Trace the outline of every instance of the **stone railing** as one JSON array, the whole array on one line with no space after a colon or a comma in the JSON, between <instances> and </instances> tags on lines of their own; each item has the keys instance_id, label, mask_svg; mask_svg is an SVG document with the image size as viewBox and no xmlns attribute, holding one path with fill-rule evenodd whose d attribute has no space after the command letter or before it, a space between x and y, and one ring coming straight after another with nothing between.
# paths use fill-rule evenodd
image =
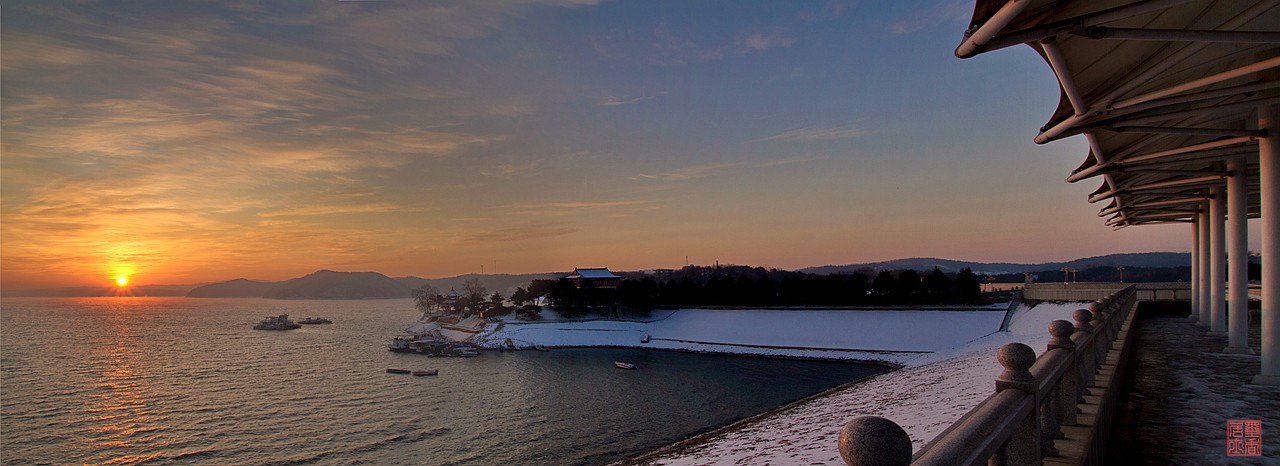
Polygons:
<instances>
[{"instance_id":1,"label":"stone railing","mask_svg":"<svg viewBox=\"0 0 1280 466\"><path fill-rule=\"evenodd\" d=\"M1022 343L1009 343L1000 348L997 358L1005 370L995 381L995 393L945 430L913 456L910 437L900 426L884 418L865 416L850 420L841 431L838 448L846 463L853 466L874 465L974 465L1101 464L1112 419L1118 399L1136 303L1135 287L1131 285L1110 294L1073 313L1076 324L1063 320L1054 320L1047 328L1053 337L1046 351L1037 358L1032 348Z\"/></svg>"}]
</instances>

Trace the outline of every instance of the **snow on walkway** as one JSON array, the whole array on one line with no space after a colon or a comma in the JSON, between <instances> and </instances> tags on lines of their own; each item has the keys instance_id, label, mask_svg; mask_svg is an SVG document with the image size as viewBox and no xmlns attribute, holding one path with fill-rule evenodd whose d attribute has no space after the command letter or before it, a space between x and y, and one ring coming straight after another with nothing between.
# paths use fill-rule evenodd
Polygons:
<instances>
[{"instance_id":1,"label":"snow on walkway","mask_svg":"<svg viewBox=\"0 0 1280 466\"><path fill-rule=\"evenodd\" d=\"M849 420L866 414L885 417L901 425L910 435L917 450L994 392L994 379L1003 370L995 358L1000 345L1015 341L1028 344L1041 354L1050 339L1047 328L1049 322L1060 319L1070 321L1072 311L1084 307L1083 303L1046 304L1028 308L1023 304L1016 310L1008 331L991 334L966 344L908 360L906 368L877 376L836 391L827 396L809 399L769 414L744 421L694 439L654 452L627 463L674 465L764 464L843 464L837 449L839 429ZM925 316L907 326L919 339L936 338L940 341L955 341L949 336L955 331L941 319L933 320ZM991 328L999 328L998 319Z\"/></svg>"}]
</instances>

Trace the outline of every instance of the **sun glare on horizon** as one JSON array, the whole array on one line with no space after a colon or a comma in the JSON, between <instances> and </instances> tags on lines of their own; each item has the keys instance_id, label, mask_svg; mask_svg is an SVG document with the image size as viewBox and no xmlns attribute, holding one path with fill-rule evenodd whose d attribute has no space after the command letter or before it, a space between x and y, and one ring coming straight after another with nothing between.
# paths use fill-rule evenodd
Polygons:
<instances>
[{"instance_id":1,"label":"sun glare on horizon","mask_svg":"<svg viewBox=\"0 0 1280 466\"><path fill-rule=\"evenodd\" d=\"M118 287L124 287L128 285L129 281L128 277L124 275L120 275L115 278L115 282Z\"/></svg>"}]
</instances>

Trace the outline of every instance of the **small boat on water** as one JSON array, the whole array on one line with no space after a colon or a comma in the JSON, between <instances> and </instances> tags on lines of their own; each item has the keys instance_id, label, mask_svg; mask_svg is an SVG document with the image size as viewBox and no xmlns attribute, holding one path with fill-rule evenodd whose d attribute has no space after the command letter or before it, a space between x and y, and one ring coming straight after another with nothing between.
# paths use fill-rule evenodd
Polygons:
<instances>
[{"instance_id":1,"label":"small boat on water","mask_svg":"<svg viewBox=\"0 0 1280 466\"><path fill-rule=\"evenodd\" d=\"M290 330L300 328L301 325L293 321L289 320L287 314L283 314L278 316L264 318L264 320L252 327L256 330Z\"/></svg>"},{"instance_id":2,"label":"small boat on water","mask_svg":"<svg viewBox=\"0 0 1280 466\"><path fill-rule=\"evenodd\" d=\"M309 325L318 324L333 324L332 320L326 318L320 317L315 318L307 317L296 322L299 324L305 324Z\"/></svg>"},{"instance_id":3,"label":"small boat on water","mask_svg":"<svg viewBox=\"0 0 1280 466\"><path fill-rule=\"evenodd\" d=\"M637 366L635 364L624 362L615 362L614 365L616 368L628 370L636 370Z\"/></svg>"},{"instance_id":4,"label":"small boat on water","mask_svg":"<svg viewBox=\"0 0 1280 466\"><path fill-rule=\"evenodd\" d=\"M433 369L433 370L412 371L410 375L417 376L434 376L438 375L438 370Z\"/></svg>"},{"instance_id":5,"label":"small boat on water","mask_svg":"<svg viewBox=\"0 0 1280 466\"><path fill-rule=\"evenodd\" d=\"M501 347L504 347L511 350L518 351L522 350L522 348L518 346L509 338L507 338Z\"/></svg>"},{"instance_id":6,"label":"small boat on water","mask_svg":"<svg viewBox=\"0 0 1280 466\"><path fill-rule=\"evenodd\" d=\"M454 357L474 357L479 356L482 354L475 348L464 346L450 348L444 355Z\"/></svg>"},{"instance_id":7,"label":"small boat on water","mask_svg":"<svg viewBox=\"0 0 1280 466\"><path fill-rule=\"evenodd\" d=\"M408 374L412 373L412 371L407 369L401 369L390 368L386 369L387 374L388 373L397 374Z\"/></svg>"}]
</instances>

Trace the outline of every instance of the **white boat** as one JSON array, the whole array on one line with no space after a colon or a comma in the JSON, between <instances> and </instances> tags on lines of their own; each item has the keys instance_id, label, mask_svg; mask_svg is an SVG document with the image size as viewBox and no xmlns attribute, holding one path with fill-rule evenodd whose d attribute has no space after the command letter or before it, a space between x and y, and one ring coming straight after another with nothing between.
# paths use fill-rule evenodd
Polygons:
<instances>
[{"instance_id":1,"label":"white boat","mask_svg":"<svg viewBox=\"0 0 1280 466\"><path fill-rule=\"evenodd\" d=\"M264 320L252 327L256 330L288 330L300 328L301 325L289 320L287 314L283 314L278 316L264 318Z\"/></svg>"},{"instance_id":2,"label":"white boat","mask_svg":"<svg viewBox=\"0 0 1280 466\"><path fill-rule=\"evenodd\" d=\"M624 362L615 362L614 364L616 368L628 370L635 370L638 368L635 364Z\"/></svg>"},{"instance_id":3,"label":"white boat","mask_svg":"<svg viewBox=\"0 0 1280 466\"><path fill-rule=\"evenodd\" d=\"M470 347L455 347L446 351L445 356L464 357L471 357L480 356L481 354L477 349Z\"/></svg>"}]
</instances>

